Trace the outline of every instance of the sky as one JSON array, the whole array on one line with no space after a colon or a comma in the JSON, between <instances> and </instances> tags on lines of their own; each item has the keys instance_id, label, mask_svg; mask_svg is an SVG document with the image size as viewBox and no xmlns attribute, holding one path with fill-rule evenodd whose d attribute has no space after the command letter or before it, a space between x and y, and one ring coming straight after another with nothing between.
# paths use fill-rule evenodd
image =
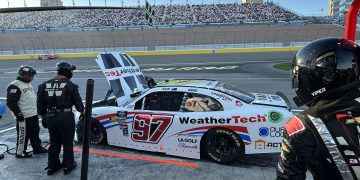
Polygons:
<instances>
[{"instance_id":1,"label":"sky","mask_svg":"<svg viewBox=\"0 0 360 180\"><path fill-rule=\"evenodd\" d=\"M269 0L262 0L265 2L267 1L277 3L281 6L296 13L300 15L328 15L329 9L329 0ZM186 2L195 4L198 3L210 4L217 3L230 3L239 2L242 0L148 0L149 4L168 4L172 1L172 4L185 4ZM125 6L137 6L139 1L142 6L144 4L144 0L94 0L90 0L92 6L105 6L105 1L106 1L107 6L121 6L123 1ZM8 1L10 7L24 7L24 1L28 7L33 6L35 7L40 6L40 0L4 0L0 0L0 8L4 8L8 7ZM89 6L89 0L74 0L76 6ZM73 0L63 0L64 6L73 6Z\"/></svg>"}]
</instances>

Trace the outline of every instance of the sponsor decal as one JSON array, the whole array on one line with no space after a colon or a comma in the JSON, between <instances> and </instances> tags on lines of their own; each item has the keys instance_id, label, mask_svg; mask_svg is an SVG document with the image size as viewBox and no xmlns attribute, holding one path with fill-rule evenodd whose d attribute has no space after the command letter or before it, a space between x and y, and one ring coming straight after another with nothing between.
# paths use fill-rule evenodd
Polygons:
<instances>
[{"instance_id":1,"label":"sponsor decal","mask_svg":"<svg viewBox=\"0 0 360 180\"><path fill-rule=\"evenodd\" d=\"M205 133L210 129L222 127L228 129L229 129L237 134L243 141L245 145L248 145L252 143L252 141L249 135L249 133L247 127L239 126L225 126L212 125L208 126L202 126L185 130L172 135L177 135L178 137L182 136L189 137L193 136L197 136L196 139L197 139ZM227 130L219 129L218 128L217 133L224 133L229 135L239 144L236 144L240 146L240 144L234 134Z\"/></svg>"},{"instance_id":2,"label":"sponsor decal","mask_svg":"<svg viewBox=\"0 0 360 180\"><path fill-rule=\"evenodd\" d=\"M12 89L8 92L12 93L16 93L17 91L17 89Z\"/></svg>"},{"instance_id":3,"label":"sponsor decal","mask_svg":"<svg viewBox=\"0 0 360 180\"><path fill-rule=\"evenodd\" d=\"M264 140L260 139L258 140L256 140L255 143L255 149L261 150L270 149L280 149L281 147L281 143L279 142L268 142Z\"/></svg>"},{"instance_id":4,"label":"sponsor decal","mask_svg":"<svg viewBox=\"0 0 360 180\"><path fill-rule=\"evenodd\" d=\"M183 124L229 124L231 122L232 118L212 118L214 117L197 118L198 119L187 117L179 117L180 123Z\"/></svg>"},{"instance_id":5,"label":"sponsor decal","mask_svg":"<svg viewBox=\"0 0 360 180\"><path fill-rule=\"evenodd\" d=\"M105 71L104 74L106 76L122 76L120 75L128 73L132 74L137 72L141 72L142 71L138 68L126 68L128 69L124 69L109 71Z\"/></svg>"},{"instance_id":6,"label":"sponsor decal","mask_svg":"<svg viewBox=\"0 0 360 180\"><path fill-rule=\"evenodd\" d=\"M266 141L259 139L260 140L256 140L254 144L255 144L255 149L265 149L265 147Z\"/></svg>"},{"instance_id":7,"label":"sponsor decal","mask_svg":"<svg viewBox=\"0 0 360 180\"><path fill-rule=\"evenodd\" d=\"M211 117L197 118L183 117L179 117L179 120L181 124L228 124L232 122L235 123L245 123L250 122L248 123L261 122L266 122L266 116L256 115L258 116L247 117L237 116L233 116L230 118L217 118Z\"/></svg>"},{"instance_id":8,"label":"sponsor decal","mask_svg":"<svg viewBox=\"0 0 360 180\"><path fill-rule=\"evenodd\" d=\"M110 117L109 116L109 120L111 123L116 122L117 122L116 117L114 116Z\"/></svg>"},{"instance_id":9,"label":"sponsor decal","mask_svg":"<svg viewBox=\"0 0 360 180\"><path fill-rule=\"evenodd\" d=\"M127 120L127 112L125 111L118 111L117 114L116 118L115 118L119 125L120 130L122 130L123 134L123 136L128 136L129 134L128 128L128 124L126 120ZM111 116L110 118L112 118Z\"/></svg>"},{"instance_id":10,"label":"sponsor decal","mask_svg":"<svg viewBox=\"0 0 360 180\"><path fill-rule=\"evenodd\" d=\"M171 88L171 91L177 91L177 88Z\"/></svg>"},{"instance_id":11,"label":"sponsor decal","mask_svg":"<svg viewBox=\"0 0 360 180\"><path fill-rule=\"evenodd\" d=\"M27 93L28 91L32 91L34 89L30 88L24 88L23 91L23 93Z\"/></svg>"},{"instance_id":12,"label":"sponsor decal","mask_svg":"<svg viewBox=\"0 0 360 180\"><path fill-rule=\"evenodd\" d=\"M282 137L285 129L284 127L269 127L271 128L266 127L262 127L260 128L259 129L259 135L263 137L268 137L266 136L275 137Z\"/></svg>"},{"instance_id":13,"label":"sponsor decal","mask_svg":"<svg viewBox=\"0 0 360 180\"><path fill-rule=\"evenodd\" d=\"M133 132L131 133L131 137L133 141L148 143L152 143L157 144L166 132L171 125L173 121L173 116L168 115L148 114L136 114L133 118Z\"/></svg>"},{"instance_id":14,"label":"sponsor decal","mask_svg":"<svg viewBox=\"0 0 360 180\"><path fill-rule=\"evenodd\" d=\"M178 142L183 143L197 143L197 140L196 139L186 138L178 138Z\"/></svg>"},{"instance_id":15,"label":"sponsor decal","mask_svg":"<svg viewBox=\"0 0 360 180\"><path fill-rule=\"evenodd\" d=\"M242 106L242 102L240 100L236 100L235 102L235 106Z\"/></svg>"},{"instance_id":16,"label":"sponsor decal","mask_svg":"<svg viewBox=\"0 0 360 180\"><path fill-rule=\"evenodd\" d=\"M324 87L311 93L312 96L318 96L316 95L321 94L325 92L326 92L326 88Z\"/></svg>"},{"instance_id":17,"label":"sponsor decal","mask_svg":"<svg viewBox=\"0 0 360 180\"><path fill-rule=\"evenodd\" d=\"M180 123L183 124L229 124L230 122L237 123L245 123L250 122L248 123L261 122L266 122L266 116L257 115L257 116L246 117L238 116L233 116L230 118L212 118L214 117L196 118L198 119L187 117L179 117Z\"/></svg>"},{"instance_id":18,"label":"sponsor decal","mask_svg":"<svg viewBox=\"0 0 360 180\"><path fill-rule=\"evenodd\" d=\"M212 91L211 94L215 96L216 99L221 100L228 102L232 102L233 101L233 97L232 99L231 97L221 93L214 91Z\"/></svg>"},{"instance_id":19,"label":"sponsor decal","mask_svg":"<svg viewBox=\"0 0 360 180\"><path fill-rule=\"evenodd\" d=\"M266 122L266 115L263 116L259 115L255 115L257 116L246 117L236 116L232 116L233 120L234 118L234 123L244 123L251 122L249 123L258 122Z\"/></svg>"},{"instance_id":20,"label":"sponsor decal","mask_svg":"<svg viewBox=\"0 0 360 180\"><path fill-rule=\"evenodd\" d=\"M259 130L259 135L263 137L265 137L269 135L269 129L266 127L261 127Z\"/></svg>"},{"instance_id":21,"label":"sponsor decal","mask_svg":"<svg viewBox=\"0 0 360 180\"><path fill-rule=\"evenodd\" d=\"M188 89L189 92L197 92L197 89Z\"/></svg>"},{"instance_id":22,"label":"sponsor decal","mask_svg":"<svg viewBox=\"0 0 360 180\"><path fill-rule=\"evenodd\" d=\"M121 76L121 73L117 70L115 71L104 72L104 75L107 76Z\"/></svg>"},{"instance_id":23,"label":"sponsor decal","mask_svg":"<svg viewBox=\"0 0 360 180\"><path fill-rule=\"evenodd\" d=\"M283 114L281 112L275 111L269 111L268 113L268 117L271 122L274 123L278 123L282 121L283 119Z\"/></svg>"},{"instance_id":24,"label":"sponsor decal","mask_svg":"<svg viewBox=\"0 0 360 180\"><path fill-rule=\"evenodd\" d=\"M198 145L194 145L192 144L190 145L183 142L181 142L181 144L180 142L178 146L179 148L188 149L195 149L193 150L198 149Z\"/></svg>"},{"instance_id":25,"label":"sponsor decal","mask_svg":"<svg viewBox=\"0 0 360 180\"><path fill-rule=\"evenodd\" d=\"M169 88L163 88L160 90L168 91L171 89Z\"/></svg>"}]
</instances>

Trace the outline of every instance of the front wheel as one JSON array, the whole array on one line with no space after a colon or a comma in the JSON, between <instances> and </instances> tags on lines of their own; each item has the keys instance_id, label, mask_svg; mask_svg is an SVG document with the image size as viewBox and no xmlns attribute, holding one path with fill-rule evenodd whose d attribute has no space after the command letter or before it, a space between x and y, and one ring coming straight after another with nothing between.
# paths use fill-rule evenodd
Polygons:
<instances>
[{"instance_id":1,"label":"front wheel","mask_svg":"<svg viewBox=\"0 0 360 180\"><path fill-rule=\"evenodd\" d=\"M223 128L218 128L210 131L204 138L202 145L202 150L207 156L209 158L214 161L219 162L217 163L227 164L231 163L237 160L244 152L244 145L242 140L237 134L230 130Z\"/></svg>"},{"instance_id":2,"label":"front wheel","mask_svg":"<svg viewBox=\"0 0 360 180\"><path fill-rule=\"evenodd\" d=\"M90 144L98 145L101 144L105 144L107 139L106 132L105 128L103 127L99 121L94 118L91 118L91 122L90 137ZM77 125L76 131L77 135L78 142L82 142L83 140L83 130L84 126L82 121L79 121Z\"/></svg>"}]
</instances>

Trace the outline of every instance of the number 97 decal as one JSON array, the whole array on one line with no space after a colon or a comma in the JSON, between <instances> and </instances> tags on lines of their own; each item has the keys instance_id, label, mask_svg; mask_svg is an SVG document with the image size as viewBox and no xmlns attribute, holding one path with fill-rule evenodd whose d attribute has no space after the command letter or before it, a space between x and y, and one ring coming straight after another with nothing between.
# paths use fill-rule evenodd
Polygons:
<instances>
[{"instance_id":1,"label":"number 97 decal","mask_svg":"<svg viewBox=\"0 0 360 180\"><path fill-rule=\"evenodd\" d=\"M134 141L149 143L158 143L159 141L166 132L172 123L173 119L173 116L161 115L160 115L138 114L134 116L133 127L132 125L133 131L131 135L131 136Z\"/></svg>"}]
</instances>

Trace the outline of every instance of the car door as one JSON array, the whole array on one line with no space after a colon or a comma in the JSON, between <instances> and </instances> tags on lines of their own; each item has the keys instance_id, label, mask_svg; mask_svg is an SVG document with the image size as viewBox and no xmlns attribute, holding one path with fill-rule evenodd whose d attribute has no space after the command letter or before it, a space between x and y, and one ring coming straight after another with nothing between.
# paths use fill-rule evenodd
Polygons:
<instances>
[{"instance_id":1,"label":"car door","mask_svg":"<svg viewBox=\"0 0 360 180\"><path fill-rule=\"evenodd\" d=\"M134 110L127 112L127 126L128 136L121 141L121 146L122 146L141 150L163 152L163 147L162 143L164 136L169 128L173 124L174 116L178 114L183 104L184 92L166 91L161 91L159 92L152 92L139 99L135 103Z\"/></svg>"}]
</instances>

